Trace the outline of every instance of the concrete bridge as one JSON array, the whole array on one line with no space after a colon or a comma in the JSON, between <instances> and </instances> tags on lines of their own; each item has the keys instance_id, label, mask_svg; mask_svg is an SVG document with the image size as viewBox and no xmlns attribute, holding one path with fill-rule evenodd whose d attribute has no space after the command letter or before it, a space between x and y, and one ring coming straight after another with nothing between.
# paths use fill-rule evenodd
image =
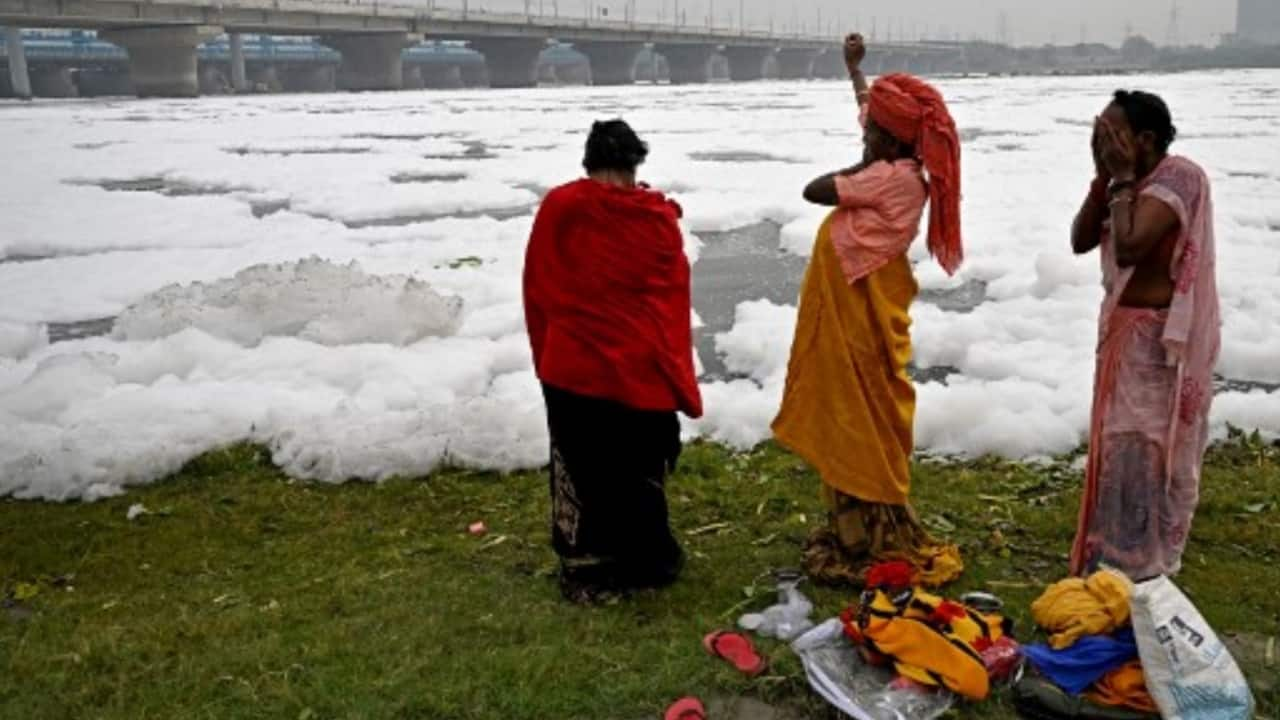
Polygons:
<instances>
[{"instance_id":1,"label":"concrete bridge","mask_svg":"<svg viewBox=\"0 0 1280 720\"><path fill-rule=\"evenodd\" d=\"M223 94L233 92L320 92L336 90L336 73L342 55L309 37L241 35L240 49L245 68L244 85L233 88L231 64L231 39L224 35L197 48L200 94ZM134 91L129 78L129 59L125 49L96 37L92 31L73 30L67 31L27 30L22 35L29 80L33 96L58 98L131 95ZM474 87L484 85L484 57L460 44L427 42L402 51L405 89ZM562 68L585 63L585 59L565 45L549 47L542 64L543 80L558 80L561 74L575 78ZM3 67L7 55L4 38L0 35L0 98L14 96L11 79Z\"/></svg>"},{"instance_id":2,"label":"concrete bridge","mask_svg":"<svg viewBox=\"0 0 1280 720\"><path fill-rule=\"evenodd\" d=\"M773 77L796 79L842 75L838 38L817 35L783 35L770 32L620 20L481 13L435 7L434 0L377 2L325 0L0 0L0 25L10 26L5 35L9 69L15 94L31 94L21 36L13 27L97 29L100 37L126 50L132 87L139 96L189 97L199 94L198 47L227 34L233 87L247 87L242 33L314 36L341 55L336 72L337 88L349 90L393 90L406 86L403 51L429 39L465 41L486 58L488 84L493 87L530 87L536 84L539 59L552 41L570 43L589 59L594 84L627 84L636 80L638 58L648 50L663 57L672 83L710 82L720 67L736 82ZM881 44L868 60L870 71L963 71L964 49L960 45L937 43Z\"/></svg>"}]
</instances>

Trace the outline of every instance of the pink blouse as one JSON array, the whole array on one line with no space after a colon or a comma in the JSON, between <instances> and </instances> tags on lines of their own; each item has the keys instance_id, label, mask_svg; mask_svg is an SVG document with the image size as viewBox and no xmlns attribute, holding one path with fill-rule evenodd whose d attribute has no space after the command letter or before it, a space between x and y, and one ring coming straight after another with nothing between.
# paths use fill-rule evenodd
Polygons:
<instances>
[{"instance_id":1,"label":"pink blouse","mask_svg":"<svg viewBox=\"0 0 1280 720\"><path fill-rule=\"evenodd\" d=\"M876 271L907 251L918 232L927 199L927 185L919 162L911 158L894 162L877 162L856 174L836 177L839 206L831 228L832 240L847 280L852 284Z\"/></svg>"}]
</instances>

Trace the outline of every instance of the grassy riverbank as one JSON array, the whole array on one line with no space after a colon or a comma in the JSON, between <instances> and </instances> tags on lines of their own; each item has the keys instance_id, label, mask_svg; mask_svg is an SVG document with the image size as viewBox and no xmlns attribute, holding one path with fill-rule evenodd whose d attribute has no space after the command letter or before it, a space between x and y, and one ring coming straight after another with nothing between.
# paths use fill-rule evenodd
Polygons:
<instances>
[{"instance_id":1,"label":"grassy riverbank","mask_svg":"<svg viewBox=\"0 0 1280 720\"><path fill-rule=\"evenodd\" d=\"M708 630L731 625L743 608L769 604L768 570L795 566L806 530L821 519L814 476L793 457L769 446L741 456L709 444L691 446L670 489L674 524L691 557L684 580L671 590L596 609L571 608L559 600L546 530L548 507L544 475L443 472L423 480L329 486L292 482L277 472L262 449L242 445L202 457L170 480L89 506L0 501L0 595L9 598L0 614L0 718L248 718L615 719L656 718L667 703L682 695L755 697L792 710L796 717L828 717L806 688L799 665L783 645L762 641L773 668L762 678L747 681L705 655L698 642ZM1045 585L1063 576L1081 479L1069 460L1035 466L992 461L918 464L914 491L925 522L962 544L969 570L952 592L984 587L1005 597L1025 639L1029 626L1027 607ZM1221 633L1245 633L1253 645L1280 632L1280 450L1242 437L1213 452L1206 469L1202 502L1181 582ZM823 618L837 613L849 599L844 592L809 588ZM960 710L961 717L1012 717L1004 699ZM1280 673L1260 656L1243 661L1263 684ZM1276 718L1280 697L1274 689L1261 693L1262 714ZM478 519L489 524L489 535L473 538L464 529ZM125 513L137 502L151 511L130 522Z\"/></svg>"}]
</instances>

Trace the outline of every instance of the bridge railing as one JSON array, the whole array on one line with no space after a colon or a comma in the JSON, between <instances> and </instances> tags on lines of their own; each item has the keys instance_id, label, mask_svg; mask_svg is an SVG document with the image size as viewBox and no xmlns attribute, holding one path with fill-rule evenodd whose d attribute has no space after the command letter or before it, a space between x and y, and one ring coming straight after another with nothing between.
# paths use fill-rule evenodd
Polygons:
<instances>
[{"instance_id":1,"label":"bridge railing","mask_svg":"<svg viewBox=\"0 0 1280 720\"><path fill-rule=\"evenodd\" d=\"M545 27L587 27L595 29L685 33L702 36L798 39L817 42L839 37L844 30L835 22L812 26L797 19L790 23L776 21L772 14L766 18L757 13L748 13L744 3L730 0L676 0L672 3L647 3L642 10L637 3L621 0L565 0L565 11L560 13L558 0L525 0L523 12L476 7L481 0L379 0L375 2L332 0L316 0L321 3L410 11L446 22L487 22L506 25L521 23ZM520 0L508 0L506 5L518 5ZM721 13L715 13L718 1Z\"/></svg>"},{"instance_id":2,"label":"bridge railing","mask_svg":"<svg viewBox=\"0 0 1280 720\"><path fill-rule=\"evenodd\" d=\"M403 18L412 18L420 24L439 24L442 28L468 26L533 30L545 30L551 37L557 29L586 29L604 32L675 36L697 39L744 40L757 42L779 40L816 44L831 43L839 37L839 32L815 32L803 29L789 32L785 29L716 21L704 17L702 22L685 22L678 18L673 19L631 16L621 18L605 15L548 14L544 12L497 12L471 7L468 1L450 0L450 6L443 5L441 0L220 0L148 0L148 4L190 6L214 5L226 9L234 8L258 10L268 8L278 12L313 12L324 14Z\"/></svg>"},{"instance_id":3,"label":"bridge railing","mask_svg":"<svg viewBox=\"0 0 1280 720\"><path fill-rule=\"evenodd\" d=\"M705 25L650 19L575 16L563 14L494 12L470 8L465 1L461 7L443 7L440 0L221 0L219 5L224 8L255 9L268 4L283 12L313 12L323 14L405 18L413 20L418 27L438 28L440 35L459 37L476 34L513 32L525 35L540 34L553 38L567 30L585 30L620 36L635 35L652 38L683 38L689 41L722 43L745 42L754 44L795 43L806 46L829 46L839 41L835 35L798 32L794 33L749 27L724 27L709 23ZM895 50L939 51L943 43L879 43L880 49ZM147 0L156 5L202 6L212 0ZM69 31L74 35L89 35L80 31Z\"/></svg>"}]
</instances>

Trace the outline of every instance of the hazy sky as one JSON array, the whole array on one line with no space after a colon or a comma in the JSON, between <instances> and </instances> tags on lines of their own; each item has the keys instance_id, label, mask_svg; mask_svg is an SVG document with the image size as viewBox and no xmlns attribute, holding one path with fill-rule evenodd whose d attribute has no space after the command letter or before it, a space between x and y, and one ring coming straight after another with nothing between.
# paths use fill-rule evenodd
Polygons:
<instances>
[{"instance_id":1,"label":"hazy sky","mask_svg":"<svg viewBox=\"0 0 1280 720\"><path fill-rule=\"evenodd\" d=\"M1009 37L1018 44L1073 43L1082 39L1117 44L1123 39L1127 25L1161 45L1169 34L1172 0L843 0L653 0L629 0L635 3L638 17L645 20L672 19L678 6L689 24L704 24L713 6L717 25L737 25L740 6L744 8L749 27L768 27L771 14L776 27L788 26L797 20L814 29L821 10L823 27L829 29L837 19L846 26L858 25L869 33L874 17L878 36L887 36L891 22L895 38L901 33L911 36L926 33L933 38L943 34L998 39L1001 12L1006 14ZM1234 31L1236 0L1175 0L1179 8L1178 35L1182 43L1216 44L1221 33ZM521 10L528 1L531 11L551 14L557 5L561 16L582 17L589 7L607 9L609 17L621 17L628 0L467 0L471 8L498 11ZM459 7L464 0L436 0L436 6Z\"/></svg>"}]
</instances>

